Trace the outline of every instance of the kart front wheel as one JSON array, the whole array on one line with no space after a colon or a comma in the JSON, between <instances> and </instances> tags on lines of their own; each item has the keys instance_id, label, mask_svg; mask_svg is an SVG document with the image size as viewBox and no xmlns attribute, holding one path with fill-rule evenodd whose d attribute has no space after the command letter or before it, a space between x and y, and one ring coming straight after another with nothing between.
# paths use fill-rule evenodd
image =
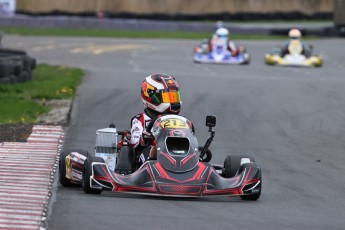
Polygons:
<instances>
[{"instance_id":1,"label":"kart front wheel","mask_svg":"<svg viewBox=\"0 0 345 230\"><path fill-rule=\"evenodd\" d=\"M227 156L224 162L224 167L222 175L226 178L234 177L237 173L241 166L241 160L244 158L248 160L249 158L250 162L251 163L255 163L254 159L252 157L244 155L238 156L229 156L231 155ZM242 195L240 196L242 200L245 200L254 201L258 200L261 194L261 185L262 181L261 178L261 174L260 177L260 182L257 186L256 188L259 189L259 192L253 194L247 195Z\"/></svg>"},{"instance_id":2,"label":"kart front wheel","mask_svg":"<svg viewBox=\"0 0 345 230\"><path fill-rule=\"evenodd\" d=\"M245 200L254 201L258 200L261 194L261 186L262 180L259 185L258 184L257 189L259 189L259 192L254 194L248 195L242 195L240 196L242 200Z\"/></svg>"},{"instance_id":3,"label":"kart front wheel","mask_svg":"<svg viewBox=\"0 0 345 230\"><path fill-rule=\"evenodd\" d=\"M92 176L92 163L95 162L99 162L104 163L103 159L98 157L91 157L91 156L86 159L83 171L82 180L82 187L84 192L88 194L100 194L102 191L102 189L96 189L91 187L91 181L90 177Z\"/></svg>"},{"instance_id":4,"label":"kart front wheel","mask_svg":"<svg viewBox=\"0 0 345 230\"><path fill-rule=\"evenodd\" d=\"M233 156L228 155L225 160L224 163L224 168L222 173L223 177L227 178L234 177L239 169L241 165L241 159L244 158L250 159L251 162L255 162L253 158L249 156L245 155Z\"/></svg>"}]
</instances>

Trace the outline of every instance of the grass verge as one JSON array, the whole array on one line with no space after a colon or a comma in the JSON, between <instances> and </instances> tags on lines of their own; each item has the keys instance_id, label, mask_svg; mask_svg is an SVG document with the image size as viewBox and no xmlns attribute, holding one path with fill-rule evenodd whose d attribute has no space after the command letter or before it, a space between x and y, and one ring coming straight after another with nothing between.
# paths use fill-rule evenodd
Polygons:
<instances>
[{"instance_id":1,"label":"grass verge","mask_svg":"<svg viewBox=\"0 0 345 230\"><path fill-rule=\"evenodd\" d=\"M14 84L0 84L0 124L29 123L35 123L38 116L43 113L47 112L50 109L42 105L44 101L54 99L64 99L71 98L75 95L76 89L79 84L81 79L84 74L82 70L73 68L67 68L60 66L51 66L44 64L39 64L34 71L32 80L24 83Z\"/></svg>"},{"instance_id":2,"label":"grass verge","mask_svg":"<svg viewBox=\"0 0 345 230\"><path fill-rule=\"evenodd\" d=\"M212 34L209 32L193 32L171 31L160 31L118 30L87 29L71 29L49 28L46 29L34 28L8 27L5 27L0 30L8 34L24 35L43 36L65 36L88 37L99 37L122 38L137 38L176 39L200 39L209 38ZM282 40L287 39L287 36L275 35L246 34L231 34L231 39L252 40ZM307 36L304 38L316 38L311 36Z\"/></svg>"}]
</instances>

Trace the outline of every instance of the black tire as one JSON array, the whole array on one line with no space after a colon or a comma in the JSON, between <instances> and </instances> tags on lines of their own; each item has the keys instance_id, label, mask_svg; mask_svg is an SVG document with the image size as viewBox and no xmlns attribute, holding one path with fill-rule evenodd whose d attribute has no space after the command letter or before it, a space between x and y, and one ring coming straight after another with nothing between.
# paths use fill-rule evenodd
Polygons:
<instances>
[{"instance_id":1,"label":"black tire","mask_svg":"<svg viewBox=\"0 0 345 230\"><path fill-rule=\"evenodd\" d=\"M16 75L20 75L23 70L23 63L22 63L18 61L15 63L14 70L14 74Z\"/></svg>"},{"instance_id":2,"label":"black tire","mask_svg":"<svg viewBox=\"0 0 345 230\"><path fill-rule=\"evenodd\" d=\"M19 55L25 55L27 54L26 51L22 50L17 50L2 48L0 48L0 53L10 54Z\"/></svg>"},{"instance_id":3,"label":"black tire","mask_svg":"<svg viewBox=\"0 0 345 230\"><path fill-rule=\"evenodd\" d=\"M24 71L27 73L26 77L26 81L28 81L32 80L32 71L30 70L26 70L28 71Z\"/></svg>"},{"instance_id":4,"label":"black tire","mask_svg":"<svg viewBox=\"0 0 345 230\"><path fill-rule=\"evenodd\" d=\"M89 151L77 149L79 150L74 149L72 150L66 150L61 153L59 161L59 181L62 186L67 187L72 187L77 185L73 183L69 180L71 179L66 178L66 162L65 160L68 155L72 152L77 152L88 158L89 157L89 153L87 152Z\"/></svg>"},{"instance_id":5,"label":"black tire","mask_svg":"<svg viewBox=\"0 0 345 230\"><path fill-rule=\"evenodd\" d=\"M11 78L9 77L2 77L4 78L0 78L0 83L5 84L10 84L11 82Z\"/></svg>"},{"instance_id":6,"label":"black tire","mask_svg":"<svg viewBox=\"0 0 345 230\"><path fill-rule=\"evenodd\" d=\"M14 73L14 66L12 61L8 60L3 60L1 61L0 62L0 77L7 77L12 74Z\"/></svg>"},{"instance_id":7,"label":"black tire","mask_svg":"<svg viewBox=\"0 0 345 230\"><path fill-rule=\"evenodd\" d=\"M222 173L223 177L227 178L234 177L241 165L241 159L244 158L250 158L252 162L255 162L253 158L249 156L245 155L233 156L228 155L225 160L224 163L224 168Z\"/></svg>"},{"instance_id":8,"label":"black tire","mask_svg":"<svg viewBox=\"0 0 345 230\"><path fill-rule=\"evenodd\" d=\"M67 178L66 177L66 163L65 159L70 153L69 151L65 151L61 153L59 161L59 181L62 186L67 187L72 187L74 184Z\"/></svg>"},{"instance_id":9,"label":"black tire","mask_svg":"<svg viewBox=\"0 0 345 230\"><path fill-rule=\"evenodd\" d=\"M249 156L244 155L238 156L229 156L231 155L227 156L224 162L224 165L223 176L226 178L234 177L241 165L241 159L244 158L250 158L250 159L253 163L255 162L253 158ZM240 196L242 200L254 201L258 200L261 194L261 190L262 180L260 179L261 182L260 183L257 188L261 189L260 190L259 192L251 195L242 195Z\"/></svg>"},{"instance_id":10,"label":"black tire","mask_svg":"<svg viewBox=\"0 0 345 230\"><path fill-rule=\"evenodd\" d=\"M29 56L23 56L23 61L24 69L29 70L31 70L35 68L36 66L36 59L33 58Z\"/></svg>"},{"instance_id":11,"label":"black tire","mask_svg":"<svg viewBox=\"0 0 345 230\"><path fill-rule=\"evenodd\" d=\"M34 58L29 57L30 61L30 65L31 69L34 69L36 67L37 63L36 59Z\"/></svg>"},{"instance_id":12,"label":"black tire","mask_svg":"<svg viewBox=\"0 0 345 230\"><path fill-rule=\"evenodd\" d=\"M28 71L24 71L20 74L19 78L21 82L29 81L30 80L30 76Z\"/></svg>"},{"instance_id":13,"label":"black tire","mask_svg":"<svg viewBox=\"0 0 345 230\"><path fill-rule=\"evenodd\" d=\"M84 166L82 180L82 187L84 192L88 194L98 194L102 193L102 189L99 189L91 188L90 183L90 178L92 175L92 163L95 162L99 162L104 163L104 161L102 158L98 157L91 157L91 156L87 158L87 159Z\"/></svg>"},{"instance_id":14,"label":"black tire","mask_svg":"<svg viewBox=\"0 0 345 230\"><path fill-rule=\"evenodd\" d=\"M18 83L19 82L19 78L18 77L14 75L10 75L9 77L10 81L11 84Z\"/></svg>"}]
</instances>

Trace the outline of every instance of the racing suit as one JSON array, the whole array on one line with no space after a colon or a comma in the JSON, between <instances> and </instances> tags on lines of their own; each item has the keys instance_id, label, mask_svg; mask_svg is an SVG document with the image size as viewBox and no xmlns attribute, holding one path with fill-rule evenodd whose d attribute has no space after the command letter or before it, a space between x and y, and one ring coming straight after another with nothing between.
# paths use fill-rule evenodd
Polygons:
<instances>
[{"instance_id":1,"label":"racing suit","mask_svg":"<svg viewBox=\"0 0 345 230\"><path fill-rule=\"evenodd\" d=\"M232 56L234 56L234 57L239 55L240 50L236 47L233 41L229 40L227 41L228 45L227 49L228 49ZM213 36L209 41L209 49L210 53L212 51L213 43L213 39L217 39L217 38Z\"/></svg>"},{"instance_id":2,"label":"racing suit","mask_svg":"<svg viewBox=\"0 0 345 230\"><path fill-rule=\"evenodd\" d=\"M148 126L152 119L156 119L157 118L159 114L151 110L145 108L144 113L139 114L132 118L131 123L131 132L130 145L133 149L135 153L135 155L139 157L138 161L143 164L146 160L151 159L156 157L156 148L155 150L156 144L153 138L145 138L145 135L149 135L146 130L147 126Z\"/></svg>"},{"instance_id":3,"label":"racing suit","mask_svg":"<svg viewBox=\"0 0 345 230\"><path fill-rule=\"evenodd\" d=\"M311 55L311 51L310 51L307 49L306 48L302 42L301 43L300 42L301 50L300 54L302 55L306 55L304 56L309 57ZM280 56L283 57L288 54L290 54L289 48L290 44L290 42L289 42L282 48Z\"/></svg>"}]
</instances>

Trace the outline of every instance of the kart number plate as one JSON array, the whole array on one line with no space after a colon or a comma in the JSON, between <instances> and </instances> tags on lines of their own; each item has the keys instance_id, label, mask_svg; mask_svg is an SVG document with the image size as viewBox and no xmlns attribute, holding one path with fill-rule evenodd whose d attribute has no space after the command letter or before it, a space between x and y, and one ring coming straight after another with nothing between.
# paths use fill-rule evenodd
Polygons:
<instances>
[{"instance_id":1,"label":"kart number plate","mask_svg":"<svg viewBox=\"0 0 345 230\"><path fill-rule=\"evenodd\" d=\"M171 118L170 119L162 120L160 124L162 128L172 128L170 129L179 128L188 128L188 126L185 121L179 119Z\"/></svg>"}]
</instances>

